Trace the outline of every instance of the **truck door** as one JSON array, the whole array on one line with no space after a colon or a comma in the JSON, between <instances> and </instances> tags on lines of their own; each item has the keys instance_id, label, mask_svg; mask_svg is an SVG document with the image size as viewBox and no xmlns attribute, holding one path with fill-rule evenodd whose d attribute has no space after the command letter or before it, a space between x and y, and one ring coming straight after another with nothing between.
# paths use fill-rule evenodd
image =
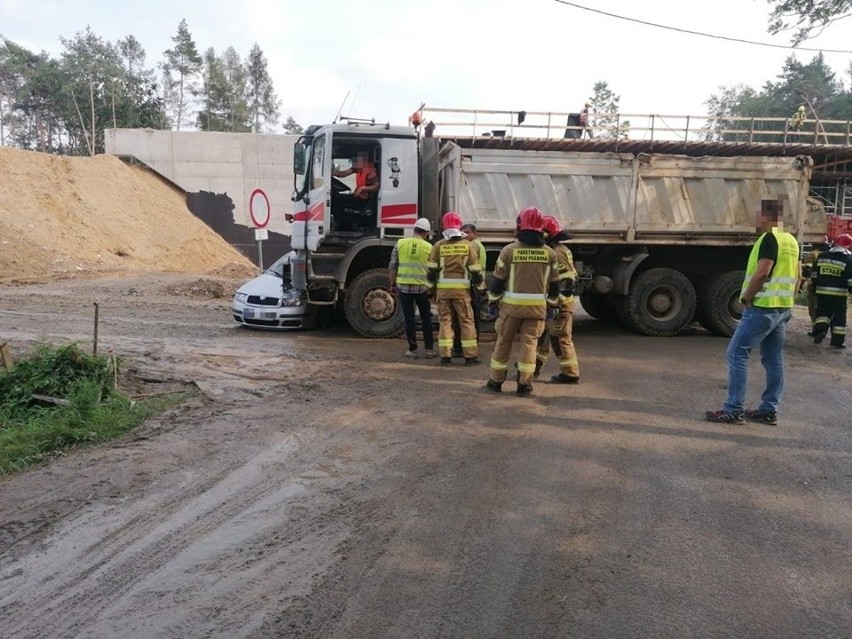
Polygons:
<instances>
[{"instance_id":1,"label":"truck door","mask_svg":"<svg viewBox=\"0 0 852 639\"><path fill-rule=\"evenodd\" d=\"M296 169L296 188L294 196L294 211L291 230L291 246L295 249L307 249L313 251L317 249L328 228L330 213L328 202L328 191L330 171L330 159L327 152L327 134L322 134L311 140L310 145L300 152L298 144L296 152L298 162L294 161Z\"/></svg>"},{"instance_id":2,"label":"truck door","mask_svg":"<svg viewBox=\"0 0 852 639\"><path fill-rule=\"evenodd\" d=\"M330 154L326 152L329 147L327 143L327 135L323 134L314 140L310 172L309 202L307 206L306 215L307 226L306 231L306 244L308 250L316 251L329 226L330 220L329 191L328 191L330 176Z\"/></svg>"},{"instance_id":3,"label":"truck door","mask_svg":"<svg viewBox=\"0 0 852 639\"><path fill-rule=\"evenodd\" d=\"M416 141L412 138L385 138L382 142L381 167L379 167L380 185L377 220L381 236L397 237L403 235L404 229L410 229L418 218L418 197L417 152Z\"/></svg>"}]
</instances>

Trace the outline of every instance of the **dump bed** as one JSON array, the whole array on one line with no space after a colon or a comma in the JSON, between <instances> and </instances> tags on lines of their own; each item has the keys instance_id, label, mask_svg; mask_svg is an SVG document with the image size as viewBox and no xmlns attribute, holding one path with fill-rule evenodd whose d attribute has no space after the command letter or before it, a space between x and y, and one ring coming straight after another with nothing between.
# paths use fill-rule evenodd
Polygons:
<instances>
[{"instance_id":1,"label":"dump bed","mask_svg":"<svg viewBox=\"0 0 852 639\"><path fill-rule=\"evenodd\" d=\"M509 237L514 227L516 213L523 207L534 205L557 217L574 232L576 241L601 243L724 245L752 243L755 232L755 214L762 198L786 197L785 227L803 242L819 241L825 235L826 219L820 206L807 198L812 163L808 157L696 157L662 154L596 153L463 148L447 140L440 143L439 158L442 210L457 210L465 221L473 221L485 235Z\"/></svg>"}]
</instances>

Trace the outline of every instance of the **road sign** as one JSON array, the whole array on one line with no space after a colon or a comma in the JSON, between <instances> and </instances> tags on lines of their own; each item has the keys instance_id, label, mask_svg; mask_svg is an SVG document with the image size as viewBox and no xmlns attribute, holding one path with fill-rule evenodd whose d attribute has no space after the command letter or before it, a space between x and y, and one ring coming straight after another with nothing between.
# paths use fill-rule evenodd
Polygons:
<instances>
[{"instance_id":1,"label":"road sign","mask_svg":"<svg viewBox=\"0 0 852 639\"><path fill-rule=\"evenodd\" d=\"M268 230L263 228L256 228L254 232L255 232L255 240L257 241L268 240Z\"/></svg>"},{"instance_id":2,"label":"road sign","mask_svg":"<svg viewBox=\"0 0 852 639\"><path fill-rule=\"evenodd\" d=\"M263 229L267 227L270 221L271 215L271 209L269 200L263 189L257 188L252 191L249 200L249 211L252 222L256 228Z\"/></svg>"}]
</instances>

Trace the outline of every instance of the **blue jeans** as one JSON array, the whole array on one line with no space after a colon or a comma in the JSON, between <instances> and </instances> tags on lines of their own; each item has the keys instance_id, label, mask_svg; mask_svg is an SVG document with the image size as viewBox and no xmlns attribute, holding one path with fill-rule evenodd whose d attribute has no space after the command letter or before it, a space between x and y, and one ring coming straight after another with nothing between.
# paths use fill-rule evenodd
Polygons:
<instances>
[{"instance_id":1,"label":"blue jeans","mask_svg":"<svg viewBox=\"0 0 852 639\"><path fill-rule=\"evenodd\" d=\"M727 348L728 376L728 397L723 410L730 412L743 412L747 384L748 362L752 349L760 344L761 361L766 373L766 385L758 410L776 412L779 406L783 390L783 349L785 338L786 326L791 317L791 310L786 308L772 308L750 307L743 310L742 318Z\"/></svg>"}]
</instances>

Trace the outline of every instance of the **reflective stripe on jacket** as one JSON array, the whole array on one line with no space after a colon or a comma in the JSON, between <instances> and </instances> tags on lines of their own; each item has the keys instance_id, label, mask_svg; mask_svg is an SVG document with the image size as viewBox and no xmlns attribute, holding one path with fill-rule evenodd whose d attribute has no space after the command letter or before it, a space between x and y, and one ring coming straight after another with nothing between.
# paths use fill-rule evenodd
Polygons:
<instances>
[{"instance_id":1,"label":"reflective stripe on jacket","mask_svg":"<svg viewBox=\"0 0 852 639\"><path fill-rule=\"evenodd\" d=\"M430 243L417 236L400 239L397 244L398 264L396 283L403 284L429 286L427 277L428 269L427 265L432 247Z\"/></svg>"},{"instance_id":2,"label":"reflective stripe on jacket","mask_svg":"<svg viewBox=\"0 0 852 639\"><path fill-rule=\"evenodd\" d=\"M791 308L794 304L795 293L799 275L799 246L797 240L792 234L773 228L771 231L777 240L778 252L772 271L769 277L755 296L752 302L754 306L764 308ZM752 277L756 271L760 246L767 233L763 233L753 247L747 265L742 291L746 290Z\"/></svg>"}]
</instances>

